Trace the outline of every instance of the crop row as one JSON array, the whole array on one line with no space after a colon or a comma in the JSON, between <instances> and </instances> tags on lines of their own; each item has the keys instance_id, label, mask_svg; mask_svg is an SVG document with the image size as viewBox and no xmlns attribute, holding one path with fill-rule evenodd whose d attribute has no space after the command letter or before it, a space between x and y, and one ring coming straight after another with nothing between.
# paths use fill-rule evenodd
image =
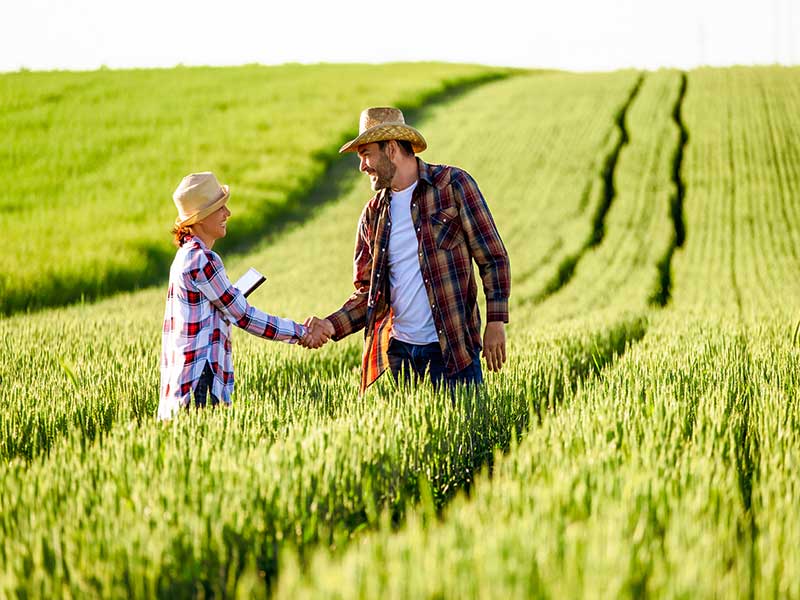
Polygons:
<instances>
[{"instance_id":1,"label":"crop row","mask_svg":"<svg viewBox=\"0 0 800 600\"><path fill-rule=\"evenodd\" d=\"M675 258L675 277L683 283L676 291L675 303L687 311L724 313L733 318L757 319L764 314L781 313L785 319L796 319L800 282L796 276L800 255L800 210L797 199L800 188L800 140L797 133L797 116L800 105L800 70L783 68L735 69L703 69L689 73L684 118L690 136L683 168L687 191L685 210L688 237L696 229L703 234Z\"/></svg>"},{"instance_id":2,"label":"crop row","mask_svg":"<svg viewBox=\"0 0 800 600\"><path fill-rule=\"evenodd\" d=\"M641 76L633 70L615 73L584 76L558 74L529 78L524 82L515 79L484 87L464 98L459 111L475 115L476 122L485 125L462 130L457 113L450 117L443 108L432 122L432 133L441 139L457 131L454 141L442 152L435 148L430 149L434 161L458 162L476 177L491 205L513 262L513 301L541 301L566 281L565 264L576 262L576 258L595 235L596 215L606 201L608 161L621 145L622 132L616 122L630 104ZM482 143L475 147L476 136Z\"/></svg>"},{"instance_id":3,"label":"crop row","mask_svg":"<svg viewBox=\"0 0 800 600\"><path fill-rule=\"evenodd\" d=\"M599 378L569 397L506 456L497 459L491 478L482 473L470 492L450 504L439 521L431 507L422 506L408 516L406 526L396 533L387 525L337 557L322 549L300 563L286 556L279 578L279 598L380 598L679 597L798 597L800 519L794 502L800 489L800 407L797 402L800 367L800 350L788 342L781 326L740 329L721 322L701 321L689 323L679 314L671 314Z\"/></svg>"},{"instance_id":4,"label":"crop row","mask_svg":"<svg viewBox=\"0 0 800 600\"><path fill-rule=\"evenodd\" d=\"M536 323L547 323L607 311L617 314L624 309L632 314L643 315L648 313L652 297L660 288L661 283L657 266L674 239L675 227L670 208L670 200L675 188L672 176L673 161L679 142L679 133L671 115L679 98L680 74L674 71L662 71L644 76L632 103L626 110L623 133L624 142L615 161L615 167L609 178L614 184L602 221L595 221L594 234L601 243L588 243L574 266L569 283L535 307L534 316ZM532 298L520 298L518 302L526 305Z\"/></svg>"},{"instance_id":5,"label":"crop row","mask_svg":"<svg viewBox=\"0 0 800 600\"><path fill-rule=\"evenodd\" d=\"M153 596L189 593L196 588L219 594L238 584L238 575L250 565L269 581L274 573L278 550L288 542L301 548L321 542L334 547L343 545L354 530L376 521L379 511L388 510L396 521L418 500L421 479L427 481L438 504L472 479L474 472L527 427L528 419L558 402L565 393L625 349L626 342L642 335L642 324L623 322L597 331L530 337L511 347L517 355L507 377L479 396L460 395L454 403L427 390L399 393L388 381L368 398L354 399L349 379L336 368L313 363L320 388L288 383L305 381L309 370L298 364L254 364L261 372L278 371L283 379L263 402L245 402L215 414L191 414L167 427L154 427L153 423L117 425L90 444L82 434L70 435L51 448L46 461L10 461L0 467L0 562L4 592L49 596L66 585L74 594Z\"/></svg>"}]
</instances>

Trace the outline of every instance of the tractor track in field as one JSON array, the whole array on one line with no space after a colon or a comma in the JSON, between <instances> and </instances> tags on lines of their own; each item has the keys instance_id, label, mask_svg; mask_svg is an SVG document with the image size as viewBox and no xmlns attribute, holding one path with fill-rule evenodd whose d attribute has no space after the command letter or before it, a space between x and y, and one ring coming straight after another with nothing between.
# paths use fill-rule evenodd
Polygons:
<instances>
[{"instance_id":1,"label":"tractor track in field","mask_svg":"<svg viewBox=\"0 0 800 600\"><path fill-rule=\"evenodd\" d=\"M537 304L547 299L569 283L580 261L586 253L600 245L605 237L605 220L617 194L614 181L617 164L622 151L629 141L629 133L626 126L625 119L645 80L646 74L641 74L633 86L627 100L618 111L615 122L619 135L618 142L605 158L602 174L603 188L602 199L595 212L591 234L579 251L562 259L556 275L542 291L528 302ZM674 230L671 242L657 266L659 273L659 281L649 300L652 306L663 309L671 298L672 283L671 266L672 257L677 249L684 247L686 240L686 228L684 214L684 204L686 188L682 175L683 161L689 134L683 120L682 112L688 86L688 78L686 72L681 72L679 91L672 110L672 119L679 132L679 138L673 153L671 179L675 190L670 199L670 216ZM635 319L628 321L625 326L616 325L608 330L610 336L615 329L625 337L614 345L614 351L602 356L600 360L595 359L594 371L581 373L573 380L581 384L591 376L600 376L605 369L616 362L630 347L643 339L647 332L647 315L640 315ZM541 413L537 414L541 425ZM562 400L565 393L558 394Z\"/></svg>"},{"instance_id":2,"label":"tractor track in field","mask_svg":"<svg viewBox=\"0 0 800 600\"><path fill-rule=\"evenodd\" d=\"M659 283L650 298L650 304L662 308L668 304L671 298L672 288L672 274L671 263L675 251L683 247L686 239L686 229L684 216L685 184L682 177L682 168L685 149L689 139L689 135L682 117L682 109L688 85L687 75L684 71L681 75L681 84L678 97L673 110L673 119L680 132L679 141L673 156L672 181L675 188L675 192L671 199L670 213L674 228L672 241L662 258L657 264L659 275Z\"/></svg>"},{"instance_id":3,"label":"tractor track in field","mask_svg":"<svg viewBox=\"0 0 800 600\"><path fill-rule=\"evenodd\" d=\"M560 262L556 273L538 294L532 296L528 303L539 304L562 289L571 281L578 264L585 254L600 245L605 235L605 220L616 196L614 177L618 161L623 148L629 143L629 136L625 122L626 116L630 108L633 104L644 82L645 75L641 74L634 84L625 103L619 109L614 120L616 129L619 133L619 139L604 160L602 172L603 190L602 199L595 212L592 222L592 230L588 238L578 251L563 258Z\"/></svg>"}]
</instances>

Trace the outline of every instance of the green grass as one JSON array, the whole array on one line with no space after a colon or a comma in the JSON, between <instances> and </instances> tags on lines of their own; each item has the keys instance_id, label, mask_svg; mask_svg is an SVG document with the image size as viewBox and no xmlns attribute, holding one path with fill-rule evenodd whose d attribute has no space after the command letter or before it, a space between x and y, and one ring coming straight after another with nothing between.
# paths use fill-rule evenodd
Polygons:
<instances>
[{"instance_id":1,"label":"green grass","mask_svg":"<svg viewBox=\"0 0 800 600\"><path fill-rule=\"evenodd\" d=\"M0 128L5 133L0 155L5 190L0 195L0 225L7 233L7 251L0 263L0 314L73 302L146 286L160 281L172 257L170 231L176 212L170 196L184 174L210 169L231 186L231 207L238 224L221 248L249 246L267 230L279 228L287 210L299 210L299 202L317 184L343 141L356 133L360 109L374 104L394 104L410 111L451 90L510 74L512 70L463 65L421 63L385 65L337 65L223 68L6 74L0 76Z\"/></svg>"},{"instance_id":2,"label":"green grass","mask_svg":"<svg viewBox=\"0 0 800 600\"><path fill-rule=\"evenodd\" d=\"M449 401L424 389L409 395L385 380L358 399L359 335L312 353L236 333L234 345L237 385L233 409L193 413L165 427L155 423L163 287L0 320L0 595L166 597L200 595L303 597L800 597L796 466L800 459L796 280L798 215L792 200L800 178L794 129L800 69L703 69L681 73L535 74L487 83L418 112L415 121L431 145L422 158L463 166L479 181L510 251L513 283L508 366L501 375L487 374L486 396ZM269 312L298 319L335 310L350 292L352 238L359 211L371 192L351 159L341 158L299 203L315 210L256 241L246 254L221 253L233 277L254 265L270 278L250 299ZM653 302L667 276L670 292L663 302ZM685 245L675 245L679 220L686 226ZM678 187L686 189L680 212L674 211Z\"/></svg>"}]
</instances>

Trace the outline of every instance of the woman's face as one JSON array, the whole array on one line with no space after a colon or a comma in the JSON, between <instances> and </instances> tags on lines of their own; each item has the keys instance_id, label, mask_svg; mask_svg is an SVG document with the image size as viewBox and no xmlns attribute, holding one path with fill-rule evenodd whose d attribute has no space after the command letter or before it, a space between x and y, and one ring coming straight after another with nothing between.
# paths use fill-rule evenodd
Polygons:
<instances>
[{"instance_id":1,"label":"woman's face","mask_svg":"<svg viewBox=\"0 0 800 600\"><path fill-rule=\"evenodd\" d=\"M194 224L192 227L194 234L199 236L208 245L218 239L225 237L226 233L226 222L231 213L226 204L199 222Z\"/></svg>"}]
</instances>

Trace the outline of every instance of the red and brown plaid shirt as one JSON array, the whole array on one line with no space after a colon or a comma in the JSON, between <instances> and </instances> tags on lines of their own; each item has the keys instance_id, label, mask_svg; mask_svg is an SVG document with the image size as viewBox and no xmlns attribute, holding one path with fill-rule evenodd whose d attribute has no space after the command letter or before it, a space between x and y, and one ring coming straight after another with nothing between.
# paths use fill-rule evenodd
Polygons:
<instances>
[{"instance_id":1,"label":"red and brown plaid shirt","mask_svg":"<svg viewBox=\"0 0 800 600\"><path fill-rule=\"evenodd\" d=\"M508 322L508 301L510 293L510 265L508 256L486 202L473 178L466 171L450 166L428 164L418 158L419 179L411 200L411 214L417 236L420 267L448 374L453 374L467 367L481 349L480 316L477 301L477 287L472 266L473 259L478 265L486 299L487 321ZM362 360L362 392L381 375L388 365L387 351L392 325L387 253L391 224L390 210L391 192L385 189L378 192L366 205L360 217L356 238L354 262L354 283L356 290L340 309L328 317L335 329L335 341L365 327L365 343Z\"/></svg>"}]
</instances>

